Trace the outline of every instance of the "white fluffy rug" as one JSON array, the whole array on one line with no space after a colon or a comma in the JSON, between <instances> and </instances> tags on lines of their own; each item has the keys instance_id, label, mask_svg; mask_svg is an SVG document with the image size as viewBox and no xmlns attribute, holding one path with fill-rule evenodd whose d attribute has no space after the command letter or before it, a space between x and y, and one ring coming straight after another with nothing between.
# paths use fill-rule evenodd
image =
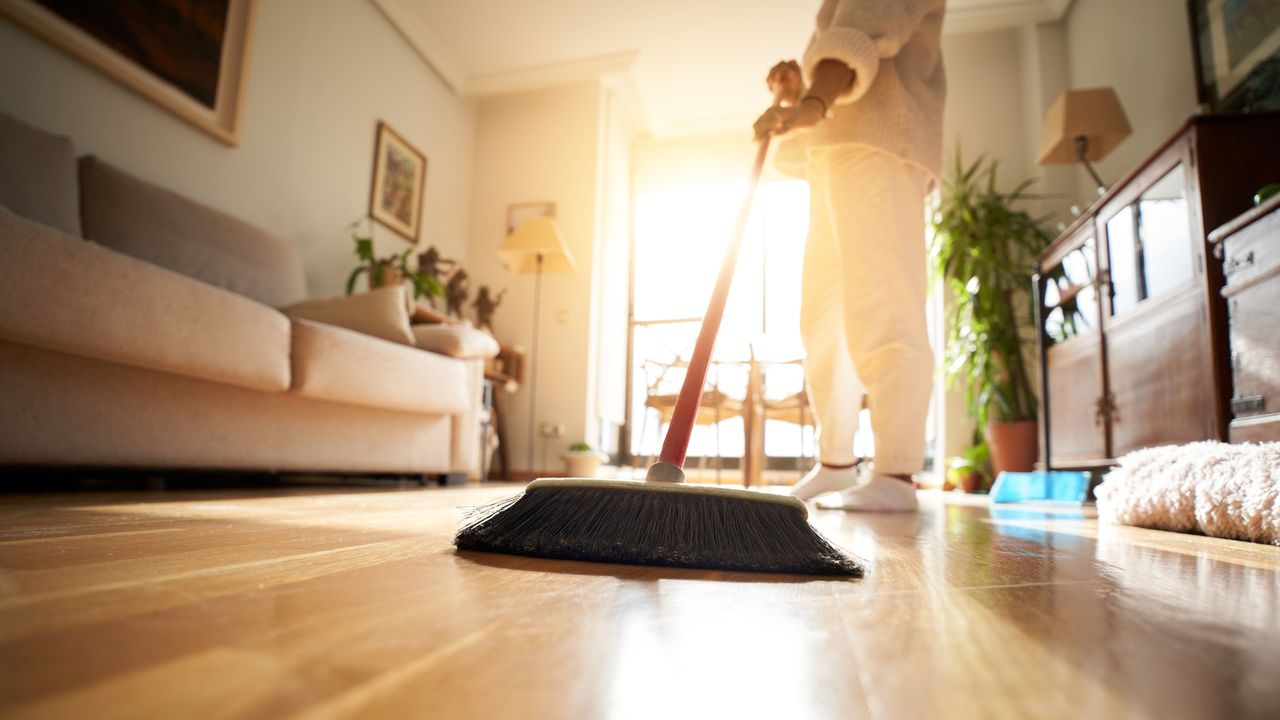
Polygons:
<instances>
[{"instance_id":1,"label":"white fluffy rug","mask_svg":"<svg viewBox=\"0 0 1280 720\"><path fill-rule=\"evenodd\" d=\"M1126 454L1096 490L1099 518L1104 521L1171 531L1200 533L1211 536L1280 545L1280 442L1234 445L1215 442L1200 442L1186 445L1149 448Z\"/></svg>"}]
</instances>

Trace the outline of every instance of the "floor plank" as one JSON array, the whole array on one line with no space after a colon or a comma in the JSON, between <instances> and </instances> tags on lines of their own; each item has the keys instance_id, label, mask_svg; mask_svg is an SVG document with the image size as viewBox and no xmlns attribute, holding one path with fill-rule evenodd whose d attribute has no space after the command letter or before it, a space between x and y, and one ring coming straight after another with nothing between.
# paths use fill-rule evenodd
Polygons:
<instances>
[{"instance_id":1,"label":"floor plank","mask_svg":"<svg viewBox=\"0 0 1280 720\"><path fill-rule=\"evenodd\" d=\"M1088 509L1019 506L993 509L970 498L926 493L918 516L876 516L817 511L812 520L826 535L872 563L864 580L828 580L548 561L452 551L450 539L466 507L511 491L508 487L407 491L312 489L0 496L0 714L7 717L278 716L343 717L868 717L1280 717L1280 548L1098 524Z\"/></svg>"}]
</instances>

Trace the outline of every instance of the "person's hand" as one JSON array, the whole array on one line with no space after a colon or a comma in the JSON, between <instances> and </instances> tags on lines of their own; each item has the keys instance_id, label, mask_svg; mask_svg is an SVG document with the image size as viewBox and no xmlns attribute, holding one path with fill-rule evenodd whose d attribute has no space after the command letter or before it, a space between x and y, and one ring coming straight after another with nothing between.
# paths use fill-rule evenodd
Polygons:
<instances>
[{"instance_id":1,"label":"person's hand","mask_svg":"<svg viewBox=\"0 0 1280 720\"><path fill-rule=\"evenodd\" d=\"M754 123L754 131L757 139L769 136L779 136L817 126L824 118L824 111L820 102L816 98L788 107L772 107L765 111Z\"/></svg>"},{"instance_id":2,"label":"person's hand","mask_svg":"<svg viewBox=\"0 0 1280 720\"><path fill-rule=\"evenodd\" d=\"M796 105L804 94L805 88L801 71L799 64L794 60L778 62L770 70L766 79L768 89L778 102L785 105Z\"/></svg>"}]
</instances>

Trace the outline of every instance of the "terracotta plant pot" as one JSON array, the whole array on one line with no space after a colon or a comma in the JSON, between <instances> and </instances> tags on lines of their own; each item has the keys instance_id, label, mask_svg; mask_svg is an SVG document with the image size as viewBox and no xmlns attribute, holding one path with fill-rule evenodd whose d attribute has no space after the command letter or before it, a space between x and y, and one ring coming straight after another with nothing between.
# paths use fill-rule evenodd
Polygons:
<instances>
[{"instance_id":1,"label":"terracotta plant pot","mask_svg":"<svg viewBox=\"0 0 1280 720\"><path fill-rule=\"evenodd\" d=\"M972 494L981 492L983 488L983 478L980 472L970 470L958 471L949 475L947 483L952 485L952 489L958 488L966 493ZM944 483L944 490L950 489Z\"/></svg>"},{"instance_id":2,"label":"terracotta plant pot","mask_svg":"<svg viewBox=\"0 0 1280 720\"><path fill-rule=\"evenodd\" d=\"M997 477L1002 471L1023 472L1032 470L1038 457L1038 423L1033 420L1009 422L994 422L987 425L984 434L989 447L993 476Z\"/></svg>"},{"instance_id":3,"label":"terracotta plant pot","mask_svg":"<svg viewBox=\"0 0 1280 720\"><path fill-rule=\"evenodd\" d=\"M370 274L371 288L392 287L404 283L405 277L397 267L383 267L380 278L375 274Z\"/></svg>"}]
</instances>

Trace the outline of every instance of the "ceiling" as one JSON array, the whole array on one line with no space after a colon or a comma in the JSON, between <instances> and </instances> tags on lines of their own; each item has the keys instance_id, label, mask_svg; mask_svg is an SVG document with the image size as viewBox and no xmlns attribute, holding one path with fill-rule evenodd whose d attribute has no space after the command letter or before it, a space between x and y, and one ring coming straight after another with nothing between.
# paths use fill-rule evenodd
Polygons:
<instances>
[{"instance_id":1,"label":"ceiling","mask_svg":"<svg viewBox=\"0 0 1280 720\"><path fill-rule=\"evenodd\" d=\"M614 78L648 129L656 135L690 134L743 126L769 101L763 78L772 63L801 54L813 26L819 0L523 0L373 0L450 87L462 95L481 96L533 89L596 77ZM1060 19L1071 0L948 0L946 33L979 31Z\"/></svg>"}]
</instances>

